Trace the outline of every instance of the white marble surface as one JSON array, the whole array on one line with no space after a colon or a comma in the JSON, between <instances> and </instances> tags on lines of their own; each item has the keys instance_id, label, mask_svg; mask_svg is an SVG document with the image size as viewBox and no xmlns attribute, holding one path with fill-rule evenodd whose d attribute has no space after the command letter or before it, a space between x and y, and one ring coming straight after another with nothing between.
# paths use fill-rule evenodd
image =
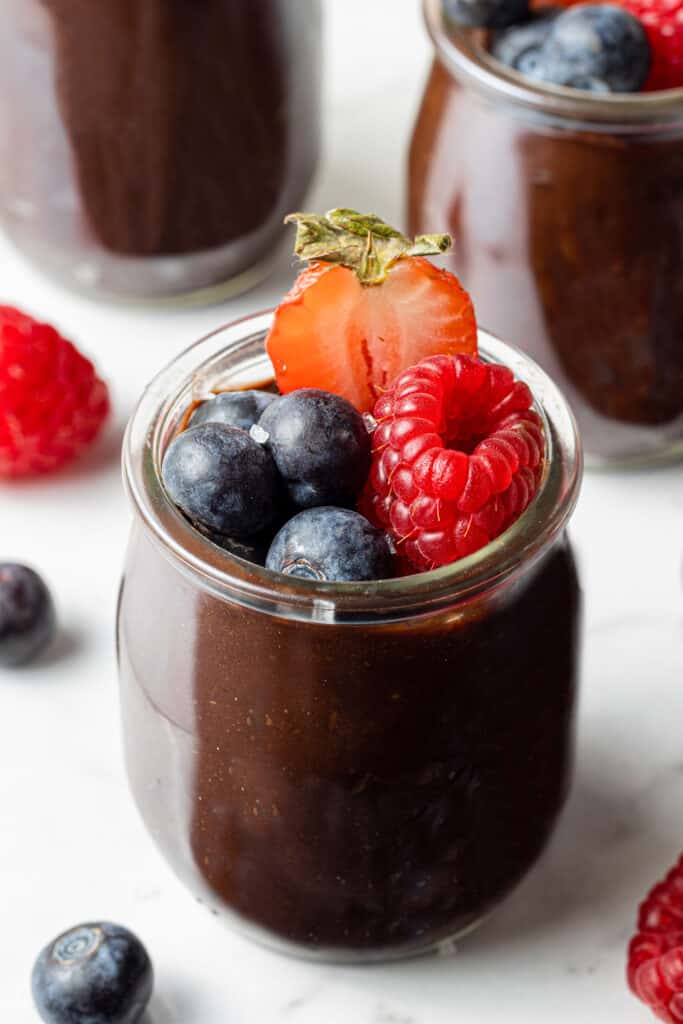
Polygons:
<instances>
[{"instance_id":1,"label":"white marble surface","mask_svg":"<svg viewBox=\"0 0 683 1024\"><path fill-rule=\"evenodd\" d=\"M568 808L544 861L491 921L452 957L363 970L313 966L265 953L220 927L177 883L146 836L127 792L121 756L113 643L114 602L130 517L119 480L117 453L122 427L145 380L180 348L219 323L273 302L292 278L289 263L257 291L223 307L171 313L104 308L64 293L37 275L0 240L0 301L11 300L56 323L92 354L110 383L117 416L104 442L69 473L36 484L3 488L0 497L0 556L32 562L45 572L59 603L62 637L50 660L20 673L0 673L0 1021L5 1024L35 1023L27 980L37 948L60 930L83 919L108 917L128 924L143 936L157 965L157 990L146 1024L510 1024L636 1024L649 1016L629 995L623 981L624 951L640 896L683 846L683 610L681 576L683 541L683 474L680 467L617 475L588 475L573 526L586 595L586 633L577 778ZM414 0L327 0L328 79L326 101L326 157L310 206L352 205L402 220L403 153L429 55ZM392 56L381 58L380 34L389 32Z\"/></svg>"}]
</instances>

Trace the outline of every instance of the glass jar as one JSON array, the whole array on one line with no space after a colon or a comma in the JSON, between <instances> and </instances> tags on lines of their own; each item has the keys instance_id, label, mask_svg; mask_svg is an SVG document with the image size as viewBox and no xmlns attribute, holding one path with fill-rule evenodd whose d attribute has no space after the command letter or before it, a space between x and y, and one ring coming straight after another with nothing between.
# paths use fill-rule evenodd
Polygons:
<instances>
[{"instance_id":1,"label":"glass jar","mask_svg":"<svg viewBox=\"0 0 683 1024\"><path fill-rule=\"evenodd\" d=\"M186 351L152 382L131 420L124 446L124 473L135 516L122 587L118 627L123 726L130 786L148 829L173 868L197 897L251 935L286 951L333 960L385 959L424 951L471 928L494 908L531 867L546 843L568 791L572 763L580 602L575 565L564 531L578 493L582 463L573 420L563 397L545 374L521 353L482 333L482 356L507 365L531 386L547 428L549 462L539 493L526 514L498 541L456 565L413 577L359 584L324 584L284 577L233 557L198 534L168 501L160 482L160 463L190 404L213 387L235 387L270 377L263 341L272 314L261 314L223 328Z\"/></svg>"},{"instance_id":2,"label":"glass jar","mask_svg":"<svg viewBox=\"0 0 683 1024\"><path fill-rule=\"evenodd\" d=\"M455 241L451 264L472 293L481 323L531 354L562 387L576 414L587 451L594 462L618 463L683 455L683 91L607 96L549 86L524 77L496 62L483 47L481 35L444 27L440 0L423 0L436 55L414 132L410 155L410 226L414 233L450 229Z\"/></svg>"},{"instance_id":3,"label":"glass jar","mask_svg":"<svg viewBox=\"0 0 683 1024\"><path fill-rule=\"evenodd\" d=\"M26 255L63 283L90 294L133 299L164 299L197 293L210 298L248 288L267 273L286 213L301 206L318 158L321 35L320 0L197 0L4 0L0 25L0 226Z\"/></svg>"}]
</instances>

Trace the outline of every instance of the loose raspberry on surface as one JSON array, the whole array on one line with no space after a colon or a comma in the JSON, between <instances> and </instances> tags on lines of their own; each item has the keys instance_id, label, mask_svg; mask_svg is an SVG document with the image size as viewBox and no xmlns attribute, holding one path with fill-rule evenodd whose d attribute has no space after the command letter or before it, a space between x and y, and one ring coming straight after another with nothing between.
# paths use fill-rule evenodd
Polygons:
<instances>
[{"instance_id":1,"label":"loose raspberry on surface","mask_svg":"<svg viewBox=\"0 0 683 1024\"><path fill-rule=\"evenodd\" d=\"M13 307L0 306L0 478L17 478L51 472L77 456L97 435L109 411L109 400L106 385L97 377L93 365L51 326L38 322Z\"/></svg>"},{"instance_id":2,"label":"loose raspberry on surface","mask_svg":"<svg viewBox=\"0 0 683 1024\"><path fill-rule=\"evenodd\" d=\"M516 380L508 368L465 355L429 357L401 373L388 391L376 402L373 413L377 426L373 435L373 461L369 479L358 507L375 524L386 528L397 542L399 554L419 570L429 570L472 554L506 530L528 506L539 487L546 443L540 417L531 409L533 398L526 384Z\"/></svg>"},{"instance_id":3,"label":"loose raspberry on surface","mask_svg":"<svg viewBox=\"0 0 683 1024\"><path fill-rule=\"evenodd\" d=\"M296 254L310 263L277 308L266 343L280 393L313 387L343 396L361 412L366 412L401 370L432 354L477 353L477 331L472 301L453 274L432 264L424 255L443 253L451 245L448 235L421 236L412 241L376 217L342 209L324 215L294 214L288 219L297 224Z\"/></svg>"},{"instance_id":4,"label":"loose raspberry on surface","mask_svg":"<svg viewBox=\"0 0 683 1024\"><path fill-rule=\"evenodd\" d=\"M635 995L650 1007L657 1018L670 1024L683 1023L683 855L662 882L654 886L639 909L638 931L629 944L627 971L628 984Z\"/></svg>"}]
</instances>

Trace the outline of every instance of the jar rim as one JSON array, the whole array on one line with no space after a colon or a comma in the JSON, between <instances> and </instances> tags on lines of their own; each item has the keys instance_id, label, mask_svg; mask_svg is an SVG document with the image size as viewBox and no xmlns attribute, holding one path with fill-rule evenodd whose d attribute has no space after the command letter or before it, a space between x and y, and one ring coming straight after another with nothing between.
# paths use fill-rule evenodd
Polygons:
<instances>
[{"instance_id":1,"label":"jar rim","mask_svg":"<svg viewBox=\"0 0 683 1024\"><path fill-rule=\"evenodd\" d=\"M677 123L683 124L683 88L647 92L599 94L536 81L499 62L477 41L472 32L448 23L443 8L442 0L423 0L423 13L428 31L441 62L451 75L472 85L484 93L524 109L557 119L575 121L598 130L622 131L667 128Z\"/></svg>"},{"instance_id":2,"label":"jar rim","mask_svg":"<svg viewBox=\"0 0 683 1024\"><path fill-rule=\"evenodd\" d=\"M151 538L180 570L218 597L281 617L337 623L403 619L432 612L471 598L510 579L539 556L563 530L578 498L583 466L581 445L574 417L562 393L542 369L525 354L482 330L478 332L482 357L506 365L530 386L546 428L548 454L546 471L538 492L527 510L506 532L481 550L451 565L404 577L360 583L324 583L283 576L227 553L202 536L177 510L163 488L160 472L162 454L175 433L193 398L204 397L223 375L215 371L220 355L262 345L274 313L267 310L224 325L191 345L161 370L145 389L127 426L123 447L123 478L135 512ZM264 351L260 363L270 366Z\"/></svg>"}]
</instances>

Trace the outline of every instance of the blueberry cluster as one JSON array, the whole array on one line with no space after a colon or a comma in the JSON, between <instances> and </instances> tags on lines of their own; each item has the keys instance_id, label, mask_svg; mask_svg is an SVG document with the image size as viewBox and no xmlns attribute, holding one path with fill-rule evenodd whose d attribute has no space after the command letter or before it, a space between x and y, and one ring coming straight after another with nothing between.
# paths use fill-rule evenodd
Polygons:
<instances>
[{"instance_id":1,"label":"blueberry cluster","mask_svg":"<svg viewBox=\"0 0 683 1024\"><path fill-rule=\"evenodd\" d=\"M652 61L651 49L644 26L631 13L614 4L583 4L566 10L551 6L532 13L528 1L523 3L489 0L444 0L447 17L458 24L483 26L493 30L491 48L493 56L506 65L531 78L548 83L598 93L627 93L641 91L648 77Z\"/></svg>"},{"instance_id":2,"label":"blueberry cluster","mask_svg":"<svg viewBox=\"0 0 683 1024\"><path fill-rule=\"evenodd\" d=\"M367 478L371 461L370 437L362 416L346 399L318 389L305 388L280 397L263 391L224 392L202 404L194 413L187 428L172 441L163 459L162 478L169 497L199 531L228 552L287 575L315 580L345 582L385 578L392 575L392 554L386 536L352 508Z\"/></svg>"}]
</instances>

